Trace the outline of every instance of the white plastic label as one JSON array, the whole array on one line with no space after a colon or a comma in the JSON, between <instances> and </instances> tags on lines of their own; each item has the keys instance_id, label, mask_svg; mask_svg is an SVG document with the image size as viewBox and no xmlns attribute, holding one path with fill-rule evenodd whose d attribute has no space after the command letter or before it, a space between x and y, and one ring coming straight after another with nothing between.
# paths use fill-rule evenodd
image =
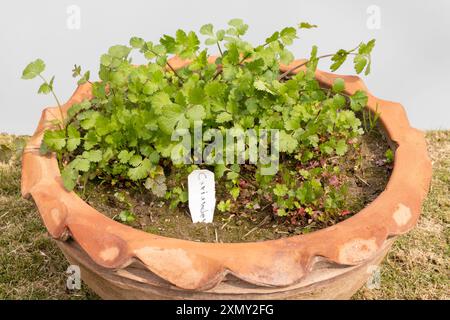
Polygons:
<instances>
[{"instance_id":1,"label":"white plastic label","mask_svg":"<svg viewBox=\"0 0 450 320\"><path fill-rule=\"evenodd\" d=\"M216 200L215 197L215 188L214 173L208 170L194 170L188 177L189 208L193 223L201 222L210 223L213 221Z\"/></svg>"}]
</instances>

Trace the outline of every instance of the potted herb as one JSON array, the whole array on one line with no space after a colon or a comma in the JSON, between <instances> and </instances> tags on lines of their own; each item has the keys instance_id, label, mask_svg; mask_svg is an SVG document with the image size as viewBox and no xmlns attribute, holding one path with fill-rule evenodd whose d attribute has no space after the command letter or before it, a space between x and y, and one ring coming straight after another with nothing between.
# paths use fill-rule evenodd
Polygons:
<instances>
[{"instance_id":1,"label":"potted herb","mask_svg":"<svg viewBox=\"0 0 450 320\"><path fill-rule=\"evenodd\" d=\"M317 26L304 23L275 32L260 45L254 46L243 39L248 27L241 19L232 19L226 29L215 30L210 23L200 29L208 48L203 48L197 33L178 30L175 36L164 35L157 44L133 36L128 45L115 45L100 57L99 81L90 81L90 73L75 65L73 75L78 78L79 87L67 103L61 104L54 93L54 77L47 81L43 74L46 65L39 59L29 64L22 73L25 79L42 78L39 93L53 93L58 107L45 109L37 130L24 151L22 193L33 197L48 229L70 261L81 266L83 279L104 298L349 298L367 279L373 266L378 264L389 248L395 235L406 232L414 226L430 181L431 169L422 133L411 128L401 105L372 97L358 77L337 75L320 71L316 68L320 59L331 58L331 71L335 71L351 57L356 73L370 74L373 40L333 54L319 55L315 45L308 60L296 60L288 47L302 32ZM192 223L194 212L188 210L194 192L188 188L188 176L200 170L214 172L215 205L213 222ZM132 58L138 52L149 61L142 65L133 65ZM216 48L218 56L209 55L208 47Z\"/></svg>"}]
</instances>

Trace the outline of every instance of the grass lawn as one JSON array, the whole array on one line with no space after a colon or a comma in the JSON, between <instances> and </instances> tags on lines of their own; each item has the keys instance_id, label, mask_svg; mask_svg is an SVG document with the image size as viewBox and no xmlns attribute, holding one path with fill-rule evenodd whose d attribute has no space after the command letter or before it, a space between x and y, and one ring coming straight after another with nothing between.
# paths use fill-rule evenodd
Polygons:
<instances>
[{"instance_id":1,"label":"grass lawn","mask_svg":"<svg viewBox=\"0 0 450 320\"><path fill-rule=\"evenodd\" d=\"M96 295L84 285L80 291L66 291L66 278L65 271L68 265L62 254L49 237L33 202L20 198L20 155L26 138L0 135L0 299L98 299ZM416 228L406 235L399 237L381 267L381 284L379 289L362 288L353 298L358 299L450 299L450 265L449 252L450 232L449 228L450 206L450 131L431 131L426 134L433 165L433 178L430 193L423 207L423 213Z\"/></svg>"}]
</instances>

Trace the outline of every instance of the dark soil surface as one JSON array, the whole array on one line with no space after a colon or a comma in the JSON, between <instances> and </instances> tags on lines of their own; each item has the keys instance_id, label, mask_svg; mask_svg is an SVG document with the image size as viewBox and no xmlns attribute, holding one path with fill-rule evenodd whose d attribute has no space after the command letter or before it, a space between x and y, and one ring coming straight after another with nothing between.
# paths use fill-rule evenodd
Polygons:
<instances>
[{"instance_id":1,"label":"dark soil surface","mask_svg":"<svg viewBox=\"0 0 450 320\"><path fill-rule=\"evenodd\" d=\"M127 210L132 212L135 219L127 223L136 228L155 234L187 240L209 242L245 242L269 240L306 233L335 224L355 214L376 198L384 189L391 173L392 165L386 158L385 152L390 148L384 136L375 128L371 133L366 133L359 138L357 151L348 152L344 157L337 157L328 160L338 165L344 174L341 183L345 183L348 188L346 199L346 208L339 217L320 222L316 219L307 219L302 223L293 224L285 218L281 218L274 215L272 206L265 204L256 209L247 209L244 203L239 204L239 199L245 196L245 190L241 194L231 212L223 213L216 209L213 223L192 223L187 205L179 206L174 209L169 208L168 202L158 199L147 190L128 188L117 188L92 182L87 184L85 190L81 189L76 190L90 205L109 217L120 221L119 216L122 211ZM223 196L224 188L216 184L216 192L217 204L221 200L227 200Z\"/></svg>"}]
</instances>

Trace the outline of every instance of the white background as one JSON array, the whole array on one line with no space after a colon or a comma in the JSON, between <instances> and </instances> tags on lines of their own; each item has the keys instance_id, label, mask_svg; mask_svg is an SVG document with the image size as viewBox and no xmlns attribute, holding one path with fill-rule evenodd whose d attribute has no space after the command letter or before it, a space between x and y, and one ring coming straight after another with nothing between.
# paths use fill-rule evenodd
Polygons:
<instances>
[{"instance_id":1,"label":"white background","mask_svg":"<svg viewBox=\"0 0 450 320\"><path fill-rule=\"evenodd\" d=\"M17 0L0 2L0 132L20 134L31 134L34 130L43 107L54 105L51 96L36 95L39 80L20 80L22 70L27 63L39 57L47 63L46 76L56 75L55 88L61 100L67 100L75 88L75 82L71 77L71 69L75 63L91 71L93 78L97 78L99 56L113 44L127 44L130 36L140 36L156 42L162 34L173 34L177 29L196 30L205 23L211 23L222 28L230 18L242 18L250 25L248 39L256 44L261 42L274 31L304 21L320 25L318 30L306 30L291 49L298 58L308 56L312 44L318 45L320 54L333 52L340 48L351 49L360 42L376 38L377 44L373 54L372 74L365 78L366 83L374 95L381 98L401 102L405 107L413 126L423 129L450 129L450 109L448 98L450 87L450 0L419 1L357 0L307 0L260 0L256 1L242 0L177 0L141 1L137 0L117 1L68 1L46 0L32 1ZM67 25L68 15L67 8L71 5L77 5L81 11L80 29L70 29ZM381 14L380 29L369 29L366 24L370 16L366 11L371 4L378 6ZM353 73L352 67L348 64L340 73ZM329 61L320 64L321 69L328 69Z\"/></svg>"}]
</instances>

